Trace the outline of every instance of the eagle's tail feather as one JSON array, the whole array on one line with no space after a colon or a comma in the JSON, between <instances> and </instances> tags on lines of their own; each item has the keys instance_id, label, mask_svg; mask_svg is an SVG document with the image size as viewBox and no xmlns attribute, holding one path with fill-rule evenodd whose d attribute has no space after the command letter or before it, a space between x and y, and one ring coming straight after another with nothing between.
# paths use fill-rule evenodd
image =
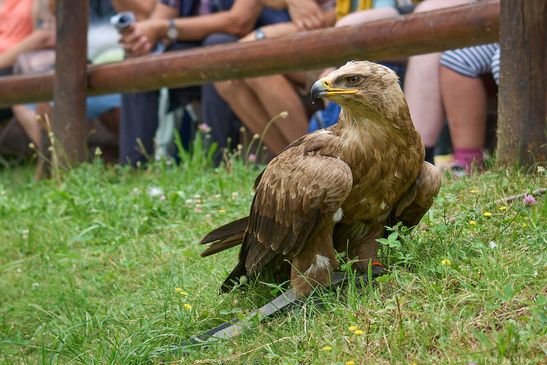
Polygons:
<instances>
[{"instance_id":1,"label":"eagle's tail feather","mask_svg":"<svg viewBox=\"0 0 547 365\"><path fill-rule=\"evenodd\" d=\"M237 246L241 244L243 240L244 232L239 233L234 233L234 235L225 239L226 240L217 241L213 243L205 250L201 253L201 257L206 257L217 253L233 247Z\"/></svg>"},{"instance_id":2,"label":"eagle's tail feather","mask_svg":"<svg viewBox=\"0 0 547 365\"><path fill-rule=\"evenodd\" d=\"M228 276L222 284L220 288L221 293L226 293L230 291L237 285L240 283L241 277L246 275L246 270L244 265L245 264L240 261Z\"/></svg>"},{"instance_id":3,"label":"eagle's tail feather","mask_svg":"<svg viewBox=\"0 0 547 365\"><path fill-rule=\"evenodd\" d=\"M245 217L229 223L210 232L199 242L202 244L211 244L211 246L201 253L202 258L208 256L238 245L242 243L245 231L248 223L249 217Z\"/></svg>"}]
</instances>

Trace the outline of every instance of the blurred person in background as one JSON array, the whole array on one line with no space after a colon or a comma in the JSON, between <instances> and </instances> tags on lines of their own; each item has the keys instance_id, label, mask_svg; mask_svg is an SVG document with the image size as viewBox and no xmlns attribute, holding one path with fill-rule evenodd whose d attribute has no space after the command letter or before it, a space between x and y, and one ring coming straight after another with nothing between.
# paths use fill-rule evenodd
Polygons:
<instances>
[{"instance_id":1,"label":"blurred person in background","mask_svg":"<svg viewBox=\"0 0 547 365\"><path fill-rule=\"evenodd\" d=\"M420 134L426 148L425 160L434 164L434 158L435 146L446 120L440 92L440 52L426 54L413 56L409 58L404 83L404 91L407 101L413 122L416 128ZM432 11L476 2L481 0L425 0L418 4L414 12L418 13Z\"/></svg>"},{"instance_id":2,"label":"blurred person in background","mask_svg":"<svg viewBox=\"0 0 547 365\"><path fill-rule=\"evenodd\" d=\"M0 0L0 76L13 74L15 65L19 57L25 53L46 49L51 51L37 55L31 62L37 70L43 70L51 68L53 50L55 39L53 18L48 11L46 2L39 0ZM41 131L33 113L22 105L16 105L12 107L0 109L0 121L9 119L15 115L17 120L31 141L37 145L39 144Z\"/></svg>"},{"instance_id":3,"label":"blurred person in background","mask_svg":"<svg viewBox=\"0 0 547 365\"><path fill-rule=\"evenodd\" d=\"M167 51L179 50L234 41L249 33L256 27L288 20L288 14L283 11L264 8L260 2L255 0L227 0L207 1L185 0L160 0L156 5L149 19L138 22L122 34L122 41L127 57L136 57L148 54L164 46ZM158 125L158 91L125 94L122 99L122 115L120 157L120 162L135 165L146 161L146 156L154 153L154 135ZM221 148L226 146L228 140L238 122L228 106L218 95L212 86L205 85L201 88L170 89L170 107L174 108L188 104L193 100L201 98L202 118L211 126L213 139Z\"/></svg>"},{"instance_id":4,"label":"blurred person in background","mask_svg":"<svg viewBox=\"0 0 547 365\"><path fill-rule=\"evenodd\" d=\"M442 99L449 127L453 151L453 161L452 171L457 176L471 173L473 166L479 170L484 169L483 151L485 144L487 120L487 91L481 75L491 73L497 85L499 81L500 49L498 43L445 51L441 54L440 85Z\"/></svg>"}]
</instances>

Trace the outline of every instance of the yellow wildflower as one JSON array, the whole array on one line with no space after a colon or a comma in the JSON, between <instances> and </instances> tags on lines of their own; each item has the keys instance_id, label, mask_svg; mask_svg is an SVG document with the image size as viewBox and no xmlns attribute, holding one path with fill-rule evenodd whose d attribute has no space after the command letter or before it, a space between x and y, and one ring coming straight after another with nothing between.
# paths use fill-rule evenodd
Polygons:
<instances>
[{"instance_id":1,"label":"yellow wildflower","mask_svg":"<svg viewBox=\"0 0 547 365\"><path fill-rule=\"evenodd\" d=\"M175 287L175 292L176 292L183 296L187 296L188 294L187 292L178 287L176 289Z\"/></svg>"},{"instance_id":2,"label":"yellow wildflower","mask_svg":"<svg viewBox=\"0 0 547 365\"><path fill-rule=\"evenodd\" d=\"M451 261L448 259L444 259L442 260L441 261L441 265L446 266L451 266Z\"/></svg>"},{"instance_id":3,"label":"yellow wildflower","mask_svg":"<svg viewBox=\"0 0 547 365\"><path fill-rule=\"evenodd\" d=\"M504 211L508 209L508 207L506 206L501 206L497 208L499 209L497 210Z\"/></svg>"},{"instance_id":4,"label":"yellow wildflower","mask_svg":"<svg viewBox=\"0 0 547 365\"><path fill-rule=\"evenodd\" d=\"M358 329L354 331L354 334L358 336L362 335L364 332L362 330Z\"/></svg>"},{"instance_id":5,"label":"yellow wildflower","mask_svg":"<svg viewBox=\"0 0 547 365\"><path fill-rule=\"evenodd\" d=\"M347 361L346 360L345 365L355 365L355 361L351 360Z\"/></svg>"},{"instance_id":6,"label":"yellow wildflower","mask_svg":"<svg viewBox=\"0 0 547 365\"><path fill-rule=\"evenodd\" d=\"M472 189L468 191L471 193L477 193L480 191L477 189Z\"/></svg>"},{"instance_id":7,"label":"yellow wildflower","mask_svg":"<svg viewBox=\"0 0 547 365\"><path fill-rule=\"evenodd\" d=\"M225 213L226 212L224 208L223 210L222 208L217 211L220 213Z\"/></svg>"},{"instance_id":8,"label":"yellow wildflower","mask_svg":"<svg viewBox=\"0 0 547 365\"><path fill-rule=\"evenodd\" d=\"M352 325L348 327L348 331L353 333L354 332L359 329L358 328L358 327L354 325Z\"/></svg>"},{"instance_id":9,"label":"yellow wildflower","mask_svg":"<svg viewBox=\"0 0 547 365\"><path fill-rule=\"evenodd\" d=\"M488 211L485 211L483 214L483 216L487 217L491 217L492 215L492 213Z\"/></svg>"},{"instance_id":10,"label":"yellow wildflower","mask_svg":"<svg viewBox=\"0 0 547 365\"><path fill-rule=\"evenodd\" d=\"M192 309L192 305L188 303L184 303L183 306L185 310L190 311Z\"/></svg>"},{"instance_id":11,"label":"yellow wildflower","mask_svg":"<svg viewBox=\"0 0 547 365\"><path fill-rule=\"evenodd\" d=\"M469 223L469 225L475 225L478 223L474 220L470 220Z\"/></svg>"},{"instance_id":12,"label":"yellow wildflower","mask_svg":"<svg viewBox=\"0 0 547 365\"><path fill-rule=\"evenodd\" d=\"M321 348L324 352L325 351L328 352L332 350L332 346L326 345Z\"/></svg>"}]
</instances>

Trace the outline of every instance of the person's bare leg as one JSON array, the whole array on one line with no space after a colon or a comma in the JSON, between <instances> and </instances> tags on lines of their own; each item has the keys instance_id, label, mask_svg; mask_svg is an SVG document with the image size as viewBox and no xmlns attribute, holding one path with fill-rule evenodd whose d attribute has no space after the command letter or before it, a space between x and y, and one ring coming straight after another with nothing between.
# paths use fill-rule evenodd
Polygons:
<instances>
[{"instance_id":1,"label":"person's bare leg","mask_svg":"<svg viewBox=\"0 0 547 365\"><path fill-rule=\"evenodd\" d=\"M15 117L24 130L27 135L34 145L38 148L41 142L41 127L38 122L36 118L36 112L24 105L16 105L11 108L15 116Z\"/></svg>"},{"instance_id":2,"label":"person's bare leg","mask_svg":"<svg viewBox=\"0 0 547 365\"><path fill-rule=\"evenodd\" d=\"M413 123L420 134L426 147L434 148L443 126L444 120L444 115L440 93L439 80L439 69L440 53L430 53L409 58L404 86L404 90Z\"/></svg>"},{"instance_id":3,"label":"person's bare leg","mask_svg":"<svg viewBox=\"0 0 547 365\"><path fill-rule=\"evenodd\" d=\"M454 153L454 163L459 166L464 168L469 171L473 162L482 167L482 153L481 151L484 146L486 128L487 98L486 92L481 78L473 78L461 75L445 67L441 66L440 77L441 93L447 116Z\"/></svg>"},{"instance_id":4,"label":"person's bare leg","mask_svg":"<svg viewBox=\"0 0 547 365\"><path fill-rule=\"evenodd\" d=\"M288 112L288 117L275 120L269 128L268 133L276 128L284 136L286 145L305 134L308 128L308 120L305 108L293 85L282 75L274 75L272 76L259 77L244 80L254 92L267 112L270 120L284 111Z\"/></svg>"},{"instance_id":5,"label":"person's bare leg","mask_svg":"<svg viewBox=\"0 0 547 365\"><path fill-rule=\"evenodd\" d=\"M224 100L228 103L234 112L245 126L251 130L255 134L262 134L270 118L267 111L264 108L257 97L245 82L240 80L233 80L214 83L215 87ZM264 137L263 142L274 154L278 154L286 145L285 137L281 134L279 130L274 128L270 128Z\"/></svg>"},{"instance_id":6,"label":"person's bare leg","mask_svg":"<svg viewBox=\"0 0 547 365\"><path fill-rule=\"evenodd\" d=\"M404 90L414 125L420 134L426 147L426 158L432 162L432 152L444 124L444 115L440 93L439 78L439 69L440 53L431 53L422 55L414 56L409 58L404 85ZM414 13L424 12L469 3L471 0L430 0L420 3L415 9Z\"/></svg>"}]
</instances>

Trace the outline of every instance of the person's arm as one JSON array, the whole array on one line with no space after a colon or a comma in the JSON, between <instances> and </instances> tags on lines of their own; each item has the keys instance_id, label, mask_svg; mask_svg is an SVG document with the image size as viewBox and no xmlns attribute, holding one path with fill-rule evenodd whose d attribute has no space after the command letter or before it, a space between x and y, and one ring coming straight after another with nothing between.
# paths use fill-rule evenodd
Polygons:
<instances>
[{"instance_id":1,"label":"person's arm","mask_svg":"<svg viewBox=\"0 0 547 365\"><path fill-rule=\"evenodd\" d=\"M213 14L197 17L179 18L174 21L179 31L179 40L200 40L212 33L219 32L224 32L236 36L242 36L249 33L253 29L263 7L257 0L236 0L234 4L230 10Z\"/></svg>"},{"instance_id":2,"label":"person's arm","mask_svg":"<svg viewBox=\"0 0 547 365\"><path fill-rule=\"evenodd\" d=\"M239 41L250 41L259 39L258 32L261 32L260 36L266 39L280 37L289 34L295 33L302 30L293 22L286 22L282 23L279 23L263 26L247 35ZM323 19L323 27L334 25L336 17L335 10L321 10ZM263 3L266 3L271 0L262 0ZM283 3L287 0L278 0Z\"/></svg>"},{"instance_id":3,"label":"person's arm","mask_svg":"<svg viewBox=\"0 0 547 365\"><path fill-rule=\"evenodd\" d=\"M155 8L156 2L155 0L112 0L112 4L117 12L129 11L133 12L138 20L143 20L149 18L153 12Z\"/></svg>"},{"instance_id":4,"label":"person's arm","mask_svg":"<svg viewBox=\"0 0 547 365\"><path fill-rule=\"evenodd\" d=\"M230 10L217 13L200 16L187 17L174 19L174 23L178 31L178 39L188 41L201 40L210 34L217 32L222 32L238 36L245 35L251 31L262 9L262 5L257 0L236 0L234 4ZM122 37L122 42L128 54L132 56L139 56L148 53L154 44L161 40L166 38L169 25L169 20L176 16L172 11L176 9L159 3L156 7L151 19L136 23L125 32Z\"/></svg>"},{"instance_id":5,"label":"person's arm","mask_svg":"<svg viewBox=\"0 0 547 365\"><path fill-rule=\"evenodd\" d=\"M242 42L257 40L257 32L259 31L263 33L264 39L276 38L284 35L296 33L298 30L295 24L291 22L283 22L264 26L248 34L244 37L239 40Z\"/></svg>"},{"instance_id":6,"label":"person's arm","mask_svg":"<svg viewBox=\"0 0 547 365\"><path fill-rule=\"evenodd\" d=\"M55 42L55 36L52 31L44 30L36 30L20 42L0 54L0 68L7 68L13 66L19 55L23 53L45 48L49 48L53 46Z\"/></svg>"}]
</instances>

